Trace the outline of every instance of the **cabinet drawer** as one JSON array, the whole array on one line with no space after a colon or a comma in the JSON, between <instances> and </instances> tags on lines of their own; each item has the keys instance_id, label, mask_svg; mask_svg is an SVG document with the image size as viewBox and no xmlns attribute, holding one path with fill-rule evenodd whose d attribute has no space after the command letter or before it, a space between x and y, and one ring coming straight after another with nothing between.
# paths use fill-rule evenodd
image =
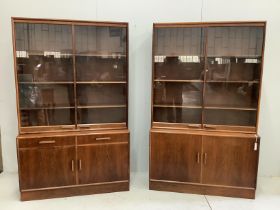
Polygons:
<instances>
[{"instance_id":1,"label":"cabinet drawer","mask_svg":"<svg viewBox=\"0 0 280 210\"><path fill-rule=\"evenodd\" d=\"M75 145L75 137L73 136L68 136L64 137L51 137L33 138L19 138L18 141L18 146L19 148L38 147L43 147L56 146L60 146Z\"/></svg>"},{"instance_id":2,"label":"cabinet drawer","mask_svg":"<svg viewBox=\"0 0 280 210\"><path fill-rule=\"evenodd\" d=\"M128 141L129 137L129 133L119 133L115 134L94 134L82 136L78 136L77 139L78 145L85 144L89 144L98 143L103 142L101 143L108 142L119 142Z\"/></svg>"}]
</instances>

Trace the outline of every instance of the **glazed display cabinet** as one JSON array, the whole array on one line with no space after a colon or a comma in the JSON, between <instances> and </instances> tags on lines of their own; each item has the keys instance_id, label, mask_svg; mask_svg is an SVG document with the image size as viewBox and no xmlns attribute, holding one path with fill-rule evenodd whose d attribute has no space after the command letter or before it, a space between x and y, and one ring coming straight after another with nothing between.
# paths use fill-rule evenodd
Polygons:
<instances>
[{"instance_id":1,"label":"glazed display cabinet","mask_svg":"<svg viewBox=\"0 0 280 210\"><path fill-rule=\"evenodd\" d=\"M153 64L152 97L152 124L150 136L150 189L159 190L249 198L255 198L260 140L258 133L258 120L265 34L265 22L214 22L212 23L180 23L154 24L153 33Z\"/></svg>"},{"instance_id":2,"label":"glazed display cabinet","mask_svg":"<svg viewBox=\"0 0 280 210\"><path fill-rule=\"evenodd\" d=\"M19 134L17 138L18 163L21 200L27 200L118 191L129 190L129 142L128 119L128 23L58 20L12 18L14 50L15 76L16 81Z\"/></svg>"}]
</instances>

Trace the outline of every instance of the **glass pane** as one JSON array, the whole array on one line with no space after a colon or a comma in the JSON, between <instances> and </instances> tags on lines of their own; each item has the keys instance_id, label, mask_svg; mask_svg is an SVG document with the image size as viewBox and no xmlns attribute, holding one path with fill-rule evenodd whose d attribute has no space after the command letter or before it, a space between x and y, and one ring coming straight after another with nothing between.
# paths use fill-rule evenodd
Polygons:
<instances>
[{"instance_id":1,"label":"glass pane","mask_svg":"<svg viewBox=\"0 0 280 210\"><path fill-rule=\"evenodd\" d=\"M154 31L155 35L154 50L155 50L154 61L154 80L203 80L204 65L205 61L204 62L203 41L204 43L203 28L156 28Z\"/></svg>"},{"instance_id":2,"label":"glass pane","mask_svg":"<svg viewBox=\"0 0 280 210\"><path fill-rule=\"evenodd\" d=\"M78 111L78 124L82 124L107 123L123 123L127 121L126 116L126 108L124 107L108 108L101 107L97 108L79 108Z\"/></svg>"},{"instance_id":3,"label":"glass pane","mask_svg":"<svg viewBox=\"0 0 280 210\"><path fill-rule=\"evenodd\" d=\"M126 54L126 28L122 27L87 26L75 26L76 40L76 54L83 54L106 55L110 55L121 56Z\"/></svg>"},{"instance_id":4,"label":"glass pane","mask_svg":"<svg viewBox=\"0 0 280 210\"><path fill-rule=\"evenodd\" d=\"M260 80L261 70L261 58L257 58L253 59L249 58L236 58L232 57L224 58L214 57L216 58L208 58L208 70L206 80L209 81L252 81L256 82Z\"/></svg>"},{"instance_id":5,"label":"glass pane","mask_svg":"<svg viewBox=\"0 0 280 210\"><path fill-rule=\"evenodd\" d=\"M77 100L78 105L82 106L99 105L121 105L126 106L126 84L78 84L77 87L77 96L78 102Z\"/></svg>"},{"instance_id":6,"label":"glass pane","mask_svg":"<svg viewBox=\"0 0 280 210\"><path fill-rule=\"evenodd\" d=\"M21 23L15 23L16 58L19 96L19 106L21 117L21 126L39 126L66 125L75 124L74 93L72 47L72 30L70 25Z\"/></svg>"},{"instance_id":7,"label":"glass pane","mask_svg":"<svg viewBox=\"0 0 280 210\"><path fill-rule=\"evenodd\" d=\"M257 83L230 83L218 82L215 82L211 83L206 83L205 94L204 102L206 107L208 106L217 107L223 107L244 108L257 108L258 102L259 88L259 84Z\"/></svg>"},{"instance_id":8,"label":"glass pane","mask_svg":"<svg viewBox=\"0 0 280 210\"><path fill-rule=\"evenodd\" d=\"M155 52L155 55L172 56L186 55L189 56L199 56L199 57L203 55L203 29L201 28L157 28L154 30L155 36L155 44L154 48Z\"/></svg>"},{"instance_id":9,"label":"glass pane","mask_svg":"<svg viewBox=\"0 0 280 210\"><path fill-rule=\"evenodd\" d=\"M208 27L208 42L207 53L209 57L217 57L221 56L234 57L255 57L262 56L263 35L264 35L263 31L263 27Z\"/></svg>"},{"instance_id":10,"label":"glass pane","mask_svg":"<svg viewBox=\"0 0 280 210\"><path fill-rule=\"evenodd\" d=\"M73 85L65 84L32 84L29 83L25 84L19 84L19 103L20 109L37 108L51 108L74 107Z\"/></svg>"},{"instance_id":11,"label":"glass pane","mask_svg":"<svg viewBox=\"0 0 280 210\"><path fill-rule=\"evenodd\" d=\"M76 42L76 54L75 54L77 81L77 94L78 116L78 124L122 123L127 121L127 106L127 72L126 41L126 28L122 27L85 26L75 26Z\"/></svg>"},{"instance_id":12,"label":"glass pane","mask_svg":"<svg viewBox=\"0 0 280 210\"><path fill-rule=\"evenodd\" d=\"M201 82L186 82L188 83L182 82L155 82L154 87L154 105L166 105L187 106L202 106L202 91L203 83Z\"/></svg>"},{"instance_id":13,"label":"glass pane","mask_svg":"<svg viewBox=\"0 0 280 210\"><path fill-rule=\"evenodd\" d=\"M126 72L127 66L126 57L122 56L96 56L98 57L90 56L76 56L76 63L77 81L126 81Z\"/></svg>"},{"instance_id":14,"label":"glass pane","mask_svg":"<svg viewBox=\"0 0 280 210\"><path fill-rule=\"evenodd\" d=\"M206 109L205 111L205 115L204 120L205 118L205 124L222 125L244 126L256 126L257 114L258 113L254 110L236 110L216 109Z\"/></svg>"},{"instance_id":15,"label":"glass pane","mask_svg":"<svg viewBox=\"0 0 280 210\"><path fill-rule=\"evenodd\" d=\"M201 124L202 110L199 108L187 108L167 107L154 107L153 118L155 122L159 122L176 123L180 123L197 124Z\"/></svg>"},{"instance_id":16,"label":"glass pane","mask_svg":"<svg viewBox=\"0 0 280 210\"><path fill-rule=\"evenodd\" d=\"M51 109L45 108L47 109L30 109L22 110L20 111L21 117L21 124L23 127L30 126L41 126L60 125L71 125L75 124L75 114L74 108L68 109L65 108L61 109Z\"/></svg>"}]
</instances>

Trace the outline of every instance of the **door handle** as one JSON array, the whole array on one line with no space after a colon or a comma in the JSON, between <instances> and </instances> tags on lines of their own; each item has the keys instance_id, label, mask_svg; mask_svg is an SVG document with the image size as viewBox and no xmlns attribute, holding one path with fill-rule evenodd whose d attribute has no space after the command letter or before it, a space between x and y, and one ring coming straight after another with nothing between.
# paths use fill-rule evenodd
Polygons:
<instances>
[{"instance_id":1,"label":"door handle","mask_svg":"<svg viewBox=\"0 0 280 210\"><path fill-rule=\"evenodd\" d=\"M207 153L204 153L204 159L203 157L204 165L208 164L207 163Z\"/></svg>"},{"instance_id":2,"label":"door handle","mask_svg":"<svg viewBox=\"0 0 280 210\"><path fill-rule=\"evenodd\" d=\"M78 161L78 166L80 172L82 169L82 162L80 158Z\"/></svg>"},{"instance_id":3,"label":"door handle","mask_svg":"<svg viewBox=\"0 0 280 210\"><path fill-rule=\"evenodd\" d=\"M198 152L196 156L196 160L199 165L200 162L200 153Z\"/></svg>"},{"instance_id":4,"label":"door handle","mask_svg":"<svg viewBox=\"0 0 280 210\"><path fill-rule=\"evenodd\" d=\"M71 163L71 169L73 173L74 171L74 160L72 160Z\"/></svg>"}]
</instances>

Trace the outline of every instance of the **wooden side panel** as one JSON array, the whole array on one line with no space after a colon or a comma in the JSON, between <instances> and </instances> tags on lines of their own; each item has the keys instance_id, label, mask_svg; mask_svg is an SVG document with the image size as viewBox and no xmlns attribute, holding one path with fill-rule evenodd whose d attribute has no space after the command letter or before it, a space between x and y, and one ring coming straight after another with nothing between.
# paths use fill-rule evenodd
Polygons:
<instances>
[{"instance_id":1,"label":"wooden side panel","mask_svg":"<svg viewBox=\"0 0 280 210\"><path fill-rule=\"evenodd\" d=\"M72 185L76 184L75 183L74 161L75 159L75 147L49 147L41 148L23 149L19 149L19 173L21 186L21 190L26 189L31 189L53 187Z\"/></svg>"},{"instance_id":2,"label":"wooden side panel","mask_svg":"<svg viewBox=\"0 0 280 210\"><path fill-rule=\"evenodd\" d=\"M200 182L201 160L200 161L201 141L201 136L197 135L180 134L164 133L155 133L151 132L151 143L150 148L151 152L150 157L150 179L163 180L169 180L185 182Z\"/></svg>"},{"instance_id":3,"label":"wooden side panel","mask_svg":"<svg viewBox=\"0 0 280 210\"><path fill-rule=\"evenodd\" d=\"M255 151L255 138L222 137L203 136L203 162L202 183L206 184L231 186L246 187L255 188L256 186L257 171L258 165L258 147Z\"/></svg>"},{"instance_id":4,"label":"wooden side panel","mask_svg":"<svg viewBox=\"0 0 280 210\"><path fill-rule=\"evenodd\" d=\"M104 182L120 181L129 179L129 151L128 142L123 142L121 143L111 143L95 144L83 146L78 146L78 174L79 184L84 184Z\"/></svg>"}]
</instances>

